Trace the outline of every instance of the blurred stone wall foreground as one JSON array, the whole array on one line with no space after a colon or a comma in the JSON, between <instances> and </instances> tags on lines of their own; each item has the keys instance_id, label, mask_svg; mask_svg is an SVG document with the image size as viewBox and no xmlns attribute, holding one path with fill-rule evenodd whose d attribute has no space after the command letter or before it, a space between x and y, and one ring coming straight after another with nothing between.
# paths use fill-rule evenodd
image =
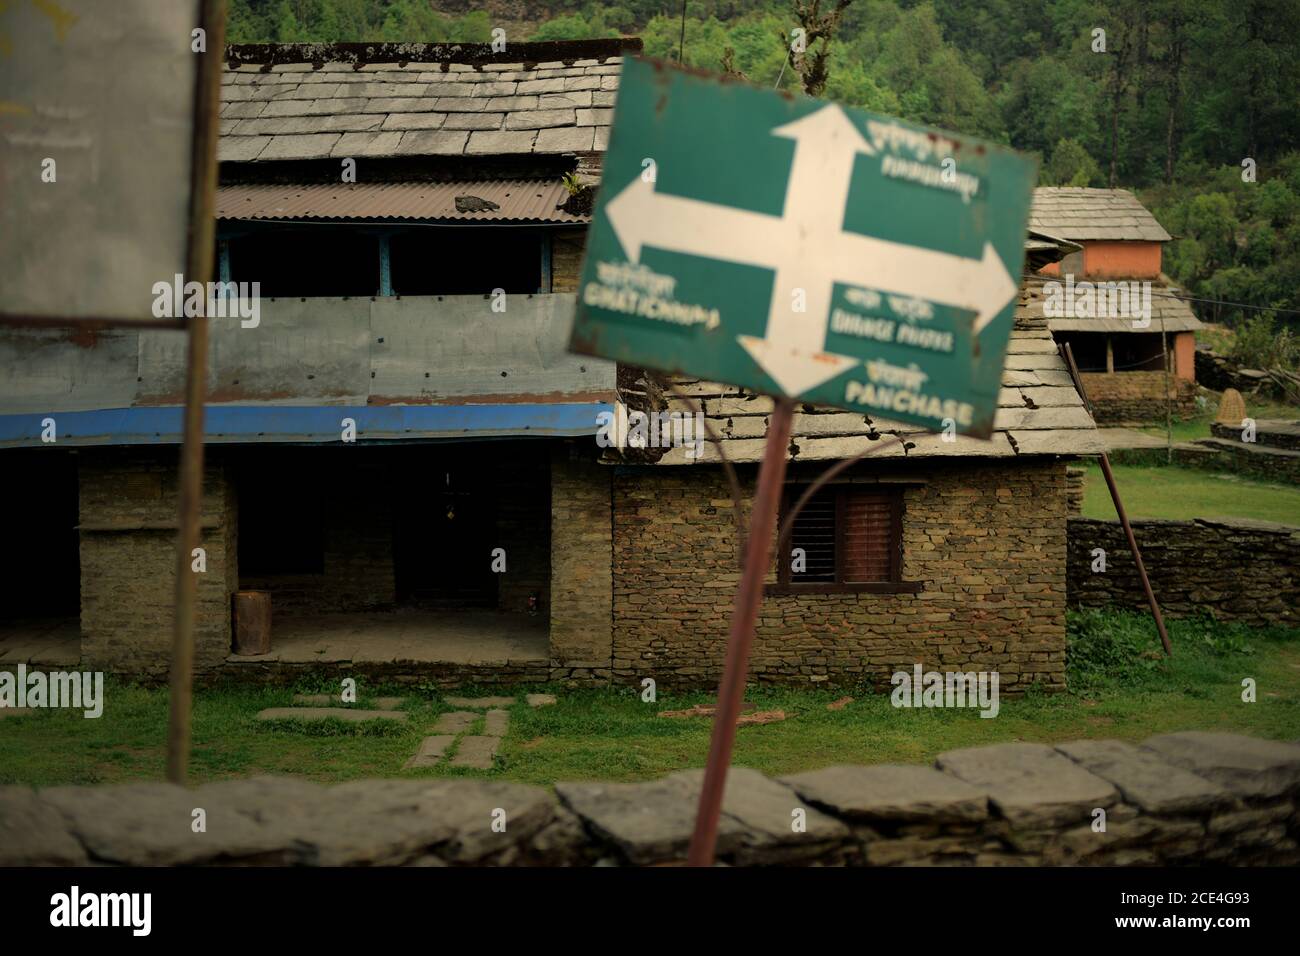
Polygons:
<instances>
[{"instance_id":1,"label":"blurred stone wall foreground","mask_svg":"<svg viewBox=\"0 0 1300 956\"><path fill-rule=\"evenodd\" d=\"M1282 865L1299 863L1300 745L1218 733L1184 732L1153 737L1138 745L1112 740L1081 741L1055 746L1013 743L942 753L934 766L841 766L774 779L749 769L732 769L718 843L720 860L735 865L1150 865L1155 864ZM645 865L683 862L702 773L690 770L648 783L569 783L546 789L489 779L368 780L328 786L287 778L260 778L207 784L192 791L162 783L54 788L0 787L0 866L53 865ZM204 810L206 832L194 833L195 810Z\"/></svg>"}]
</instances>

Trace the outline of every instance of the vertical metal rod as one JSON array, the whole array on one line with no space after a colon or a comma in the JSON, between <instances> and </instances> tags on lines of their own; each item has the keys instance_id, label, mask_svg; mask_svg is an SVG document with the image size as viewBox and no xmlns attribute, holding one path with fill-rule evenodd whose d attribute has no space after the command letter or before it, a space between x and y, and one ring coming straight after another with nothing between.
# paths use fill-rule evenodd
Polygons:
<instances>
[{"instance_id":1,"label":"vertical metal rod","mask_svg":"<svg viewBox=\"0 0 1300 956\"><path fill-rule=\"evenodd\" d=\"M194 627L197 578L191 568L193 549L199 546L199 527L202 497L204 409L208 347L206 314L189 319L183 436L180 458L178 531L174 599L175 603L170 684L168 741L166 774L170 783L185 784L190 752L192 677L194 652ZM189 232L187 258L187 280L206 284L211 278L214 246L219 96L225 29L225 0L201 0L200 15L207 42L206 52L201 54L196 77Z\"/></svg>"},{"instance_id":2,"label":"vertical metal rod","mask_svg":"<svg viewBox=\"0 0 1300 956\"><path fill-rule=\"evenodd\" d=\"M1172 657L1172 651L1160 608L1149 581L1137 542L1122 503L1107 454L1103 452L1100 459L1103 473L1122 527L1126 535L1131 552L1166 655ZM1077 368L1069 342L1062 345L1070 372L1079 393L1090 413L1093 410Z\"/></svg>"},{"instance_id":3,"label":"vertical metal rod","mask_svg":"<svg viewBox=\"0 0 1300 956\"><path fill-rule=\"evenodd\" d=\"M719 818L738 720L742 706L749 659L765 576L770 562L778 505L785 475L794 404L790 399L778 398L772 414L750 522L745 565L735 597L726 657L712 732L710 747L688 858L690 866L711 866L714 860Z\"/></svg>"}]
</instances>

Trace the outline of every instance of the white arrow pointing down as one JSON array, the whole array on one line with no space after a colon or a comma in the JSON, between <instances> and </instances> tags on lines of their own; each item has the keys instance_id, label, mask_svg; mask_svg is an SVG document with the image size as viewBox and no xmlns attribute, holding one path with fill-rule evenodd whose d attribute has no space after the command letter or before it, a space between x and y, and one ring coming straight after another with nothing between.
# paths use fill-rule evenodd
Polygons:
<instances>
[{"instance_id":1,"label":"white arrow pointing down","mask_svg":"<svg viewBox=\"0 0 1300 956\"><path fill-rule=\"evenodd\" d=\"M797 140L782 215L777 216L661 193L638 176L606 205L606 213L628 260L638 263L644 246L774 270L774 285L765 337L737 336L740 343L787 395L797 396L858 364L856 358L824 352L833 284L839 282L927 300L976 313L972 331L977 335L1009 302L1019 289L991 244L986 242L981 259L973 259L842 230L855 152L876 153L837 105L830 105L775 130L772 134ZM793 290L802 288L807 311L793 311Z\"/></svg>"}]
</instances>

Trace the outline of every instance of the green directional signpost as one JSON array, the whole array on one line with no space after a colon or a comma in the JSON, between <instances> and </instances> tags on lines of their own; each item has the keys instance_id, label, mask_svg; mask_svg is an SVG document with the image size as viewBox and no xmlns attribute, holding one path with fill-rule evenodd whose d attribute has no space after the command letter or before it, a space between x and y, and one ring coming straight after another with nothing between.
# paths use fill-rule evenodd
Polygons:
<instances>
[{"instance_id":1,"label":"green directional signpost","mask_svg":"<svg viewBox=\"0 0 1300 956\"><path fill-rule=\"evenodd\" d=\"M1004 147L817 100L791 96L639 59L625 61L580 287L570 350L657 370L740 386L777 397L758 485L690 863L711 863L723 790L784 472L793 401L846 408L873 417L983 438L990 436L1023 261L1024 241L1036 169L1034 162Z\"/></svg>"}]
</instances>

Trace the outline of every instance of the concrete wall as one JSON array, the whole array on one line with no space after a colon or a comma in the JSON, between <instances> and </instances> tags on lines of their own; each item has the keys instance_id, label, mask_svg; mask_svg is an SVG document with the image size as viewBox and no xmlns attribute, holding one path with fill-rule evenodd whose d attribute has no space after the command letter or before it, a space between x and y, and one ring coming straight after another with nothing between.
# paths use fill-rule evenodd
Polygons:
<instances>
[{"instance_id":1,"label":"concrete wall","mask_svg":"<svg viewBox=\"0 0 1300 956\"><path fill-rule=\"evenodd\" d=\"M894 463L879 471L864 471L863 480L915 481L905 492L903 580L921 584L919 593L767 596L762 606L750 666L751 679L765 682L886 684L891 673L920 661L928 667L1000 671L1003 690L1016 691L1036 682L1053 689L1065 686L1064 594L1067 504L1064 463L1046 458L1002 463L965 459L925 466ZM739 573L730 493L721 468L688 467L629 470L614 479L614 670L619 679L654 678L662 684L716 687L725 651L731 604ZM746 506L753 491L753 471L745 479Z\"/></svg>"},{"instance_id":2,"label":"concrete wall","mask_svg":"<svg viewBox=\"0 0 1300 956\"><path fill-rule=\"evenodd\" d=\"M839 766L773 779L745 767L730 770L717 847L719 860L734 865L1112 865L1294 865L1300 862L1300 747L1293 744L1218 733L1175 733L1150 738L1138 746L1114 740L1083 740L1054 747L1019 742L943 753L934 765ZM684 862L703 775L696 769L640 784L560 783L553 790L492 779L361 780L328 787L296 778L260 778L207 784L195 790L155 782L108 787L0 788L0 819L11 822L0 845L0 866L175 865L650 865ZM191 829L193 807L205 807L209 831L196 836ZM799 833L790 826L794 810L804 810L807 826ZM492 826L503 810L509 827Z\"/></svg>"},{"instance_id":3,"label":"concrete wall","mask_svg":"<svg viewBox=\"0 0 1300 956\"><path fill-rule=\"evenodd\" d=\"M152 680L166 675L169 667L173 617L178 497L177 449L124 450L104 449L82 452L79 468L82 650L84 665ZM230 596L237 584L236 503L225 467L219 459L207 462L204 481L201 546L206 549L207 571L199 575L195 628L195 672L210 670L222 664L230 649Z\"/></svg>"},{"instance_id":4,"label":"concrete wall","mask_svg":"<svg viewBox=\"0 0 1300 956\"><path fill-rule=\"evenodd\" d=\"M612 651L612 563L611 468L595 463L584 443L557 446L551 460L551 597L550 646L556 677L578 676L608 677Z\"/></svg>"},{"instance_id":5,"label":"concrete wall","mask_svg":"<svg viewBox=\"0 0 1300 956\"><path fill-rule=\"evenodd\" d=\"M1180 521L1145 519L1131 522L1155 594L1166 617L1183 617L1207 613L1219 619L1260 627L1281 624L1300 627L1300 527L1240 519ZM1148 605L1119 521L1071 517L1069 527L1068 603L1091 607L1114 606L1145 611ZM1094 548L1106 551L1106 572L1092 572Z\"/></svg>"},{"instance_id":6,"label":"concrete wall","mask_svg":"<svg viewBox=\"0 0 1300 956\"><path fill-rule=\"evenodd\" d=\"M238 317L212 319L208 397L211 403L261 403L310 405L427 404L497 401L602 401L613 397L615 364L567 352L575 301L573 294L509 296L505 312L493 312L491 299L483 296L263 299L257 328L243 328ZM183 404L185 336L168 331L69 332L65 330L0 329L0 414L45 414L67 411Z\"/></svg>"}]
</instances>

